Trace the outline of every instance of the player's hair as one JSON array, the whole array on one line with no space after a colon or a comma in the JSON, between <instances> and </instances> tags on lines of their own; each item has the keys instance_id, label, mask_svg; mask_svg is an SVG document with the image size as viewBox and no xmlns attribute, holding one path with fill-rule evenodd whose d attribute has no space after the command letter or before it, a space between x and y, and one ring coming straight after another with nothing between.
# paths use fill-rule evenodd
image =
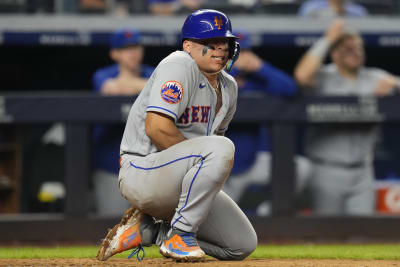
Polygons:
<instances>
[{"instance_id":1,"label":"player's hair","mask_svg":"<svg viewBox=\"0 0 400 267\"><path fill-rule=\"evenodd\" d=\"M335 51L340 45L349 39L355 38L359 38L362 39L361 35L355 32L344 32L331 46L331 52Z\"/></svg>"}]
</instances>

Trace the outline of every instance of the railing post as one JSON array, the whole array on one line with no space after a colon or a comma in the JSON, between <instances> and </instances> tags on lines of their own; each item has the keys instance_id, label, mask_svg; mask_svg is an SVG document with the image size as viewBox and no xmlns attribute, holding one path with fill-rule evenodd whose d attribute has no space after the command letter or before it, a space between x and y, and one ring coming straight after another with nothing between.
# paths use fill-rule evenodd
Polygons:
<instances>
[{"instance_id":1,"label":"railing post","mask_svg":"<svg viewBox=\"0 0 400 267\"><path fill-rule=\"evenodd\" d=\"M271 189L272 211L272 216L289 216L293 215L294 211L295 176L294 153L295 149L295 125L289 124L283 124L277 123L272 125L272 169L271 173L272 177Z\"/></svg>"},{"instance_id":2,"label":"railing post","mask_svg":"<svg viewBox=\"0 0 400 267\"><path fill-rule=\"evenodd\" d=\"M65 213L69 216L85 216L88 212L89 203L88 202L88 188L90 173L90 124L80 124L66 123L66 139L65 162L65 182L66 190Z\"/></svg>"}]
</instances>

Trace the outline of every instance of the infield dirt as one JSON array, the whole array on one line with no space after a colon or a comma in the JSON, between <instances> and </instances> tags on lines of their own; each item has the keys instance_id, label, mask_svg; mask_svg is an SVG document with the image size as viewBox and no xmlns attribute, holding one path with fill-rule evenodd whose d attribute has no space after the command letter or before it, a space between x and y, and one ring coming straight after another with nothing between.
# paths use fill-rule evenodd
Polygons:
<instances>
[{"instance_id":1,"label":"infield dirt","mask_svg":"<svg viewBox=\"0 0 400 267\"><path fill-rule=\"evenodd\" d=\"M221 267L227 266L228 267L286 267L317 267L321 266L325 267L329 266L338 267L358 267L389 266L393 267L400 266L400 261L376 260L346 260L324 259L320 260L314 259L249 259L237 262L233 261L219 261L211 259L207 259L206 262L198 263L177 263L167 259L146 259L140 262L136 260L122 259L110 259L105 262L101 262L94 259L78 259L0 259L0 266L68 266L118 266L159 267L188 267L212 267L216 266Z\"/></svg>"}]
</instances>

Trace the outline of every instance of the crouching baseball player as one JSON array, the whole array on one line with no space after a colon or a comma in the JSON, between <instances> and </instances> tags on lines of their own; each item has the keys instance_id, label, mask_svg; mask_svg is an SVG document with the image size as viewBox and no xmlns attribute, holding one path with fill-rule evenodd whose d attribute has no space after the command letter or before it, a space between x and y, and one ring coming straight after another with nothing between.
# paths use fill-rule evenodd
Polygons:
<instances>
[{"instance_id":1,"label":"crouching baseball player","mask_svg":"<svg viewBox=\"0 0 400 267\"><path fill-rule=\"evenodd\" d=\"M232 168L235 148L232 142L223 136L235 112L237 97L237 83L223 68L230 69L240 50L232 32L230 19L223 13L215 10L199 10L189 15L182 26L183 50L174 52L161 61L131 108L121 144L121 166L119 176L119 184L122 195L132 204L132 208L126 211L120 223L110 230L100 246L97 258L103 260L128 249L134 249L139 259L142 246L159 245L161 254L177 261L203 261L207 255L223 260L242 260L254 251L257 245L257 236L251 224L243 212L221 189Z\"/></svg>"}]
</instances>

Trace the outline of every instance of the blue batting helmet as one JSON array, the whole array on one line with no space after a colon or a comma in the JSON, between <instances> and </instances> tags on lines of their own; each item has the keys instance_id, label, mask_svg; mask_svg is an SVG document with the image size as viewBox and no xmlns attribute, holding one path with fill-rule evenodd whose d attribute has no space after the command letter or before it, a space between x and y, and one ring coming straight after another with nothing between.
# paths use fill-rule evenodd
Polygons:
<instances>
[{"instance_id":1,"label":"blue batting helmet","mask_svg":"<svg viewBox=\"0 0 400 267\"><path fill-rule=\"evenodd\" d=\"M235 62L239 55L240 51L240 47L239 43L234 40L238 38L232 33L232 28L230 20L225 14L219 11L211 9L204 9L193 12L186 19L182 27L181 34L182 40L191 39L198 39L221 38L229 38L229 60L226 67L227 70L230 71L234 62Z\"/></svg>"},{"instance_id":2,"label":"blue batting helmet","mask_svg":"<svg viewBox=\"0 0 400 267\"><path fill-rule=\"evenodd\" d=\"M224 37L237 38L232 32L231 22L228 17L223 13L219 11L210 9L203 9L192 13L186 19L183 25L181 33L183 40L188 39L203 39Z\"/></svg>"}]
</instances>

